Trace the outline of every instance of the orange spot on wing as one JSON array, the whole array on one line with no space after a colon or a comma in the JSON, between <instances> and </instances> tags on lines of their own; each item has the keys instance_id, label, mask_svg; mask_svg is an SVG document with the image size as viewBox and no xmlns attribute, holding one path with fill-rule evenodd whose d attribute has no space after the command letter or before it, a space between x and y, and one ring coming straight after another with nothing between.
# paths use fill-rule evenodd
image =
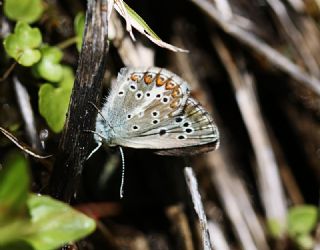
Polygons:
<instances>
[{"instance_id":1,"label":"orange spot on wing","mask_svg":"<svg viewBox=\"0 0 320 250\"><path fill-rule=\"evenodd\" d=\"M131 78L132 81L138 81L139 77L138 75L134 74L132 74L130 78Z\"/></svg>"},{"instance_id":2,"label":"orange spot on wing","mask_svg":"<svg viewBox=\"0 0 320 250\"><path fill-rule=\"evenodd\" d=\"M182 92L180 86L176 86L173 90L171 96L172 94L173 99L174 98L181 96Z\"/></svg>"},{"instance_id":3,"label":"orange spot on wing","mask_svg":"<svg viewBox=\"0 0 320 250\"><path fill-rule=\"evenodd\" d=\"M165 89L167 90L171 90L175 88L177 84L170 79L167 81L166 80L166 84Z\"/></svg>"},{"instance_id":4,"label":"orange spot on wing","mask_svg":"<svg viewBox=\"0 0 320 250\"><path fill-rule=\"evenodd\" d=\"M153 78L152 74L148 73L147 72L144 76L144 80L147 85L151 84L153 80Z\"/></svg>"},{"instance_id":5,"label":"orange spot on wing","mask_svg":"<svg viewBox=\"0 0 320 250\"><path fill-rule=\"evenodd\" d=\"M164 85L166 80L165 77L159 74L156 76L156 85L159 87Z\"/></svg>"}]
</instances>

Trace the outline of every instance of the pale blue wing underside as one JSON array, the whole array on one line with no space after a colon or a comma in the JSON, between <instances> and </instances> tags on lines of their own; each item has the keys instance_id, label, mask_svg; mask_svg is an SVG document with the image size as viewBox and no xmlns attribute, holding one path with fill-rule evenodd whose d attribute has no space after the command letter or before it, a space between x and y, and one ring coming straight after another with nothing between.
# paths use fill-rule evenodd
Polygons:
<instances>
[{"instance_id":1,"label":"pale blue wing underside","mask_svg":"<svg viewBox=\"0 0 320 250\"><path fill-rule=\"evenodd\" d=\"M189 97L189 86L184 80L171 72L160 68L153 67L146 69L122 69L118 76L116 84L114 84L101 112L106 120L110 124L103 126L105 122L103 118L98 116L97 121L96 132L102 134L104 137L103 143L110 145L118 145L135 148L164 149L180 148L214 143L218 146L219 136L218 131L211 116L193 99ZM104 132L109 125L112 129L105 133Z\"/></svg>"}]
</instances>

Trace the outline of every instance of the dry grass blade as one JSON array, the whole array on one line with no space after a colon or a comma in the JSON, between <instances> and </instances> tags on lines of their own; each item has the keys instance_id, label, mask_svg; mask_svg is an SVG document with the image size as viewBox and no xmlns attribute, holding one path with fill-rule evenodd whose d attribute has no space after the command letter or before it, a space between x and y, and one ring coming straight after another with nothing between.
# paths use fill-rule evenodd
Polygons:
<instances>
[{"instance_id":1,"label":"dry grass blade","mask_svg":"<svg viewBox=\"0 0 320 250\"><path fill-rule=\"evenodd\" d=\"M281 26L282 30L283 30L293 46L295 50L303 60L303 61L309 72L313 75L319 77L319 66L316 61L314 57L305 40L306 39L296 27L294 23L291 19L284 4L278 0L266 0L272 9L276 16Z\"/></svg>"},{"instance_id":2,"label":"dry grass blade","mask_svg":"<svg viewBox=\"0 0 320 250\"><path fill-rule=\"evenodd\" d=\"M206 154L207 159L206 160L210 174L210 181L217 191L227 218L230 220L237 238L244 249L256 249L267 250L269 249L263 227L250 201L250 195L240 178L241 178L234 169L238 168L238 163L230 163L231 155L227 151L228 145L224 142L219 150ZM184 78L188 80L192 88L197 94L202 103L213 113L224 141L228 141L225 134L227 134L219 120L216 110L212 110L214 106L209 101L210 96L202 90L204 89L200 83L203 77L195 68L198 62L196 58L193 58L194 53L187 56L184 54L174 54L175 64L179 67L179 71L184 72ZM176 44L182 44L186 41L179 38L184 36L183 33L175 40ZM213 241L215 241L215 235L213 235Z\"/></svg>"},{"instance_id":3,"label":"dry grass blade","mask_svg":"<svg viewBox=\"0 0 320 250\"><path fill-rule=\"evenodd\" d=\"M268 249L268 245L259 245L255 243L253 236L242 213L244 211L244 207L241 207L238 199L240 190L235 187L232 179L231 178L231 166L226 159L228 158L224 156L221 151L224 151L223 147L215 153L208 153L208 164L212 170L211 178L216 188L227 216L231 222L236 235L243 249L250 250L258 250ZM254 216L250 219L254 220L256 219Z\"/></svg>"},{"instance_id":4,"label":"dry grass blade","mask_svg":"<svg viewBox=\"0 0 320 250\"><path fill-rule=\"evenodd\" d=\"M198 216L201 228L202 237L203 243L203 248L204 250L208 250L212 249L210 237L208 227L207 221L200 195L198 188L198 184L195 175L191 167L185 167L184 172L187 184L188 184L189 191L191 195L194 207L195 210Z\"/></svg>"},{"instance_id":5,"label":"dry grass blade","mask_svg":"<svg viewBox=\"0 0 320 250\"><path fill-rule=\"evenodd\" d=\"M314 76L307 73L294 63L286 57L274 49L266 43L253 34L241 28L232 20L225 19L219 12L211 3L206 0L191 0L199 7L210 17L227 33L234 37L247 46L252 49L257 53L261 55L273 65L288 74L297 81L303 83L307 87L311 89L320 96L320 81Z\"/></svg>"},{"instance_id":6,"label":"dry grass blade","mask_svg":"<svg viewBox=\"0 0 320 250\"><path fill-rule=\"evenodd\" d=\"M209 233L211 236L211 243L215 250L230 250L230 248L222 230L219 224L212 221L208 220L208 225ZM213 238L215 239L212 239Z\"/></svg>"},{"instance_id":7,"label":"dry grass blade","mask_svg":"<svg viewBox=\"0 0 320 250\"><path fill-rule=\"evenodd\" d=\"M166 210L166 214L170 221L173 226L172 229L175 233L176 237L180 239L180 246L179 246L181 250L194 250L194 245L192 240L192 236L191 229L189 225L187 216L184 211L183 207L180 205L175 205L173 206L169 206Z\"/></svg>"},{"instance_id":8,"label":"dry grass blade","mask_svg":"<svg viewBox=\"0 0 320 250\"><path fill-rule=\"evenodd\" d=\"M30 97L28 93L26 88L24 87L16 76L14 76L13 79L14 87L16 94L18 103L20 108L21 114L25 124L26 133L28 136L29 143L31 143L31 147L37 150L41 150L41 144L38 136L35 123L36 124L32 107L30 101Z\"/></svg>"},{"instance_id":9,"label":"dry grass blade","mask_svg":"<svg viewBox=\"0 0 320 250\"><path fill-rule=\"evenodd\" d=\"M254 91L253 86L253 78L245 69L244 61L240 62L241 66L232 58L231 54L218 37L212 38L213 43L231 79L235 92L235 96L250 137L254 150L257 162L258 171L257 171L261 194L266 214L268 219L277 221L281 225L282 229L286 228L287 205L279 173L278 165L268 136Z\"/></svg>"}]
</instances>

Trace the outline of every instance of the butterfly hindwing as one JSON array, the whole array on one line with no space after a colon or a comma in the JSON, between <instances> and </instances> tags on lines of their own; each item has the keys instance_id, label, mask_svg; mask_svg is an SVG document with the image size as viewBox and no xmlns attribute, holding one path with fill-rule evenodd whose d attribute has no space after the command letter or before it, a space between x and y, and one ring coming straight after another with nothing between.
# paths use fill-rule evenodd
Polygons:
<instances>
[{"instance_id":1,"label":"butterfly hindwing","mask_svg":"<svg viewBox=\"0 0 320 250\"><path fill-rule=\"evenodd\" d=\"M159 149L175 149L196 146L198 147L202 145L209 144L213 147L217 147L219 142L219 134L217 128L209 114L192 98L188 98L184 108L179 115L164 117L160 117L159 122L153 126L146 126L145 129L133 137L125 138L119 138L119 144L128 147Z\"/></svg>"}]
</instances>

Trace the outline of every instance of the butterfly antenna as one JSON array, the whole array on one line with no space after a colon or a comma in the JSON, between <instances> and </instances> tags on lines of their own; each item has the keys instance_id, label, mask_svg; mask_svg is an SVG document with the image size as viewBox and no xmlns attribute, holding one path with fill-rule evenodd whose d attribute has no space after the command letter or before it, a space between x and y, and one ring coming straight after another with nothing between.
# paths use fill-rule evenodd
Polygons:
<instances>
[{"instance_id":1,"label":"butterfly antenna","mask_svg":"<svg viewBox=\"0 0 320 250\"><path fill-rule=\"evenodd\" d=\"M106 120L101 111L93 102L89 101L90 104L96 109L98 113L102 118L109 126L113 131L113 128L109 122L109 121Z\"/></svg>"},{"instance_id":2,"label":"butterfly antenna","mask_svg":"<svg viewBox=\"0 0 320 250\"><path fill-rule=\"evenodd\" d=\"M104 116L102 114L100 110L93 102L89 101L90 104L94 107L105 122L108 123Z\"/></svg>"},{"instance_id":3,"label":"butterfly antenna","mask_svg":"<svg viewBox=\"0 0 320 250\"><path fill-rule=\"evenodd\" d=\"M123 193L124 193L123 189L124 185L125 169L125 165L124 154L123 150L121 146L119 146L120 154L121 154L122 166L121 179L120 192L120 196L121 200L123 197Z\"/></svg>"}]
</instances>

